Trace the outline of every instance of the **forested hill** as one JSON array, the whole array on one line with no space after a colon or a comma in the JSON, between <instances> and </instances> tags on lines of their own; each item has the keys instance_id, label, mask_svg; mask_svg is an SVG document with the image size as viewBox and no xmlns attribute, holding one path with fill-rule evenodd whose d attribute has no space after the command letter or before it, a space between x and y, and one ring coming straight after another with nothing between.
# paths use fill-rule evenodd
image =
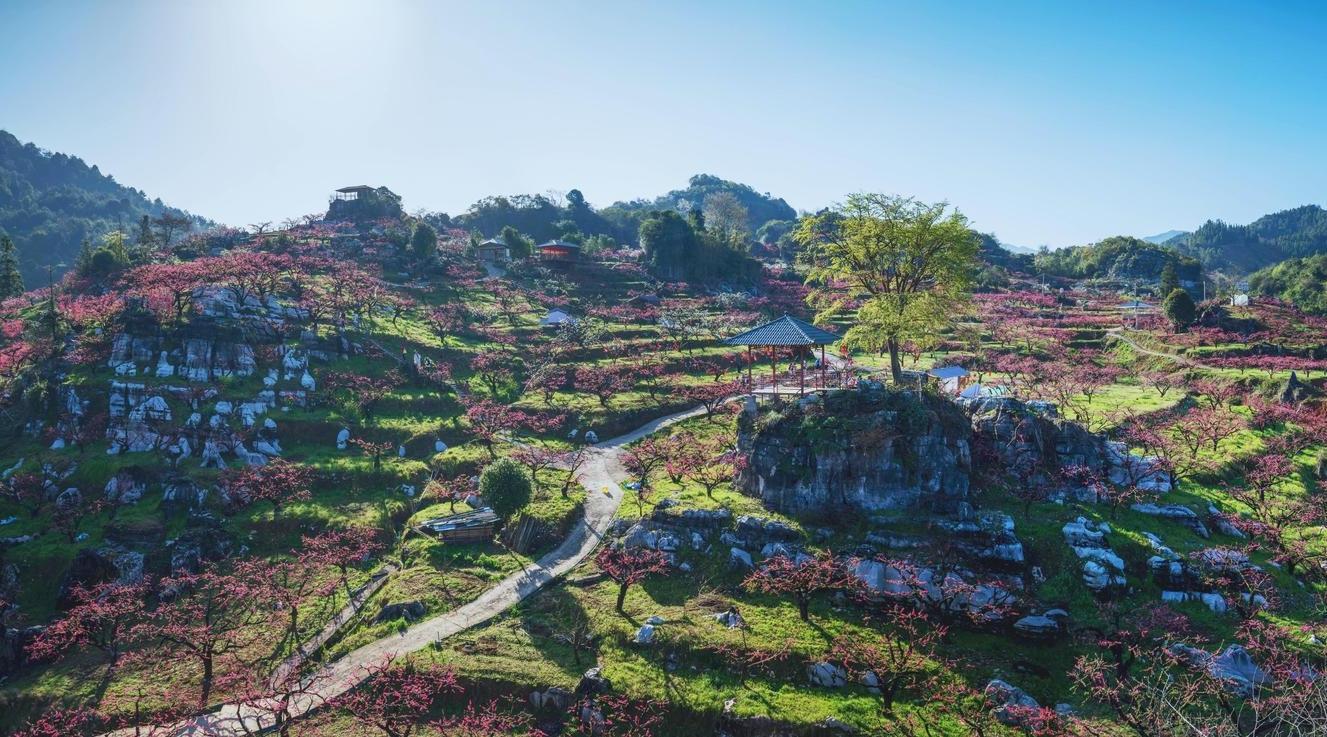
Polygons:
<instances>
[{"instance_id":1,"label":"forested hill","mask_svg":"<svg viewBox=\"0 0 1327 737\"><path fill-rule=\"evenodd\" d=\"M691 177L686 188L671 191L651 201L638 200L629 203L617 202L611 207L627 210L674 209L687 210L700 208L708 217L722 201L725 205L729 199L745 211L747 230L754 232L767 222L795 220L798 214L781 198L776 198L767 193L759 193L748 185L722 179L709 174L699 174Z\"/></svg>"},{"instance_id":2,"label":"forested hill","mask_svg":"<svg viewBox=\"0 0 1327 737\"><path fill-rule=\"evenodd\" d=\"M144 214L156 220L167 214L169 228L184 229L185 220L193 227L211 225L209 221L167 206L159 199L150 199L142 191L126 186L75 156L43 150L31 143L24 144L7 131L0 130L0 231L9 235L17 244L22 272L29 286L45 280L44 270L47 264L72 265L84 239L95 241L110 230L134 231ZM169 219L181 218L180 224L170 224Z\"/></svg>"},{"instance_id":3,"label":"forested hill","mask_svg":"<svg viewBox=\"0 0 1327 737\"><path fill-rule=\"evenodd\" d=\"M1167 243L1197 258L1210 267L1232 269L1243 272L1251 272L1289 258L1299 258L1327 252L1327 211L1317 205L1306 205L1263 216L1248 225L1232 225L1219 220L1209 220L1193 233L1179 236Z\"/></svg>"},{"instance_id":4,"label":"forested hill","mask_svg":"<svg viewBox=\"0 0 1327 737\"><path fill-rule=\"evenodd\" d=\"M751 186L705 174L690 177L687 188L674 190L652 199L642 198L598 208L591 207L581 190L572 189L563 196L540 194L484 197L458 215L435 214L429 217L437 228L458 227L488 237L498 236L508 226L537 241L559 238L582 244L590 238L599 237L618 243L635 243L643 221L656 211L677 211L697 214L701 223L744 239L753 238L772 246L791 230L798 213L781 198L758 192Z\"/></svg>"},{"instance_id":5,"label":"forested hill","mask_svg":"<svg viewBox=\"0 0 1327 737\"><path fill-rule=\"evenodd\" d=\"M1156 281L1167 264L1171 265L1181 280L1198 280L1201 275L1201 266L1198 261L1169 247L1154 244L1141 239L1123 236L1113 236L1093 244L1065 248L1038 254L1035 258L1036 268L1048 275L1079 279L1100 279Z\"/></svg>"}]
</instances>

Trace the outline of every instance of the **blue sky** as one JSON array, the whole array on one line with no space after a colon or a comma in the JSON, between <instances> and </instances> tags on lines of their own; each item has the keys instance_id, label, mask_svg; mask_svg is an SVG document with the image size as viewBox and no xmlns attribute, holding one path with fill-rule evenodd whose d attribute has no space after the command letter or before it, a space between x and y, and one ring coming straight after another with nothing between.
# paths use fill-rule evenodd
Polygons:
<instances>
[{"instance_id":1,"label":"blue sky","mask_svg":"<svg viewBox=\"0 0 1327 737\"><path fill-rule=\"evenodd\" d=\"M1142 235L1195 226L1211 216L1242 223L1267 212L1327 199L1326 5L1286 3L756 2L412 2L385 0L86 2L0 0L0 127L42 147L77 155L156 197L233 225L275 220L324 209L328 191L346 184L385 184L403 196L407 208L459 212L480 196L578 188L596 205L665 192L699 171L717 174L784 197L798 209L816 209L856 190L892 192L955 203L980 227L1014 244L1074 245L1118 233Z\"/></svg>"}]
</instances>

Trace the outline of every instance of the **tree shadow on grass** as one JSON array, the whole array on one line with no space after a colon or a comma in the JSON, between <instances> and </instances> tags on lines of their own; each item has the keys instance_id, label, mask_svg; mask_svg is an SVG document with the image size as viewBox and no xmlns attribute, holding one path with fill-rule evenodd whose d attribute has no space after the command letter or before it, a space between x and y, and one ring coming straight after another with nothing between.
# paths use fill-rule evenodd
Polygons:
<instances>
[{"instance_id":1,"label":"tree shadow on grass","mask_svg":"<svg viewBox=\"0 0 1327 737\"><path fill-rule=\"evenodd\" d=\"M577 677L596 665L598 637L594 630L592 619L576 597L561 584L554 584L547 587L524 602L516 611L521 627L527 632L534 647L550 662L567 675Z\"/></svg>"}]
</instances>

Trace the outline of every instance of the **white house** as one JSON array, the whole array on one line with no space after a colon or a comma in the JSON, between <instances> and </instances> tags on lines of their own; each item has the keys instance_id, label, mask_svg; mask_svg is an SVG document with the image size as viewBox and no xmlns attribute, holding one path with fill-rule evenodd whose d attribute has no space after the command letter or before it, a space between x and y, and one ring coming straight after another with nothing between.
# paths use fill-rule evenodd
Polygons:
<instances>
[{"instance_id":1,"label":"white house","mask_svg":"<svg viewBox=\"0 0 1327 737\"><path fill-rule=\"evenodd\" d=\"M540 326L545 328L552 327L560 327L564 325L575 325L579 320L558 309L553 309L545 317L540 320Z\"/></svg>"},{"instance_id":2,"label":"white house","mask_svg":"<svg viewBox=\"0 0 1327 737\"><path fill-rule=\"evenodd\" d=\"M969 372L961 366L940 366L928 370L927 374L937 379L945 391L952 394L958 394L966 385Z\"/></svg>"}]
</instances>

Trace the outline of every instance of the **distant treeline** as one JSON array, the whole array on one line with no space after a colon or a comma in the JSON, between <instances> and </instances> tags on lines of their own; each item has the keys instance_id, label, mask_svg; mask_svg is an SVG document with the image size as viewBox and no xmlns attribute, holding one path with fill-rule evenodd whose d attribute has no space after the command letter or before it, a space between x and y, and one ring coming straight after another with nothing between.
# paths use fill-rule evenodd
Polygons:
<instances>
[{"instance_id":1,"label":"distant treeline","mask_svg":"<svg viewBox=\"0 0 1327 737\"><path fill-rule=\"evenodd\" d=\"M139 228L143 215L156 219L166 215L170 221L187 221L191 227L210 226L209 221L167 206L159 199L149 199L142 191L122 185L77 157L45 151L32 144L24 144L8 132L0 131L0 231L10 236L17 246L20 268L28 285L45 283L45 266L58 265L57 274L74 263L84 241L98 242L108 231L119 230L129 233Z\"/></svg>"}]
</instances>

